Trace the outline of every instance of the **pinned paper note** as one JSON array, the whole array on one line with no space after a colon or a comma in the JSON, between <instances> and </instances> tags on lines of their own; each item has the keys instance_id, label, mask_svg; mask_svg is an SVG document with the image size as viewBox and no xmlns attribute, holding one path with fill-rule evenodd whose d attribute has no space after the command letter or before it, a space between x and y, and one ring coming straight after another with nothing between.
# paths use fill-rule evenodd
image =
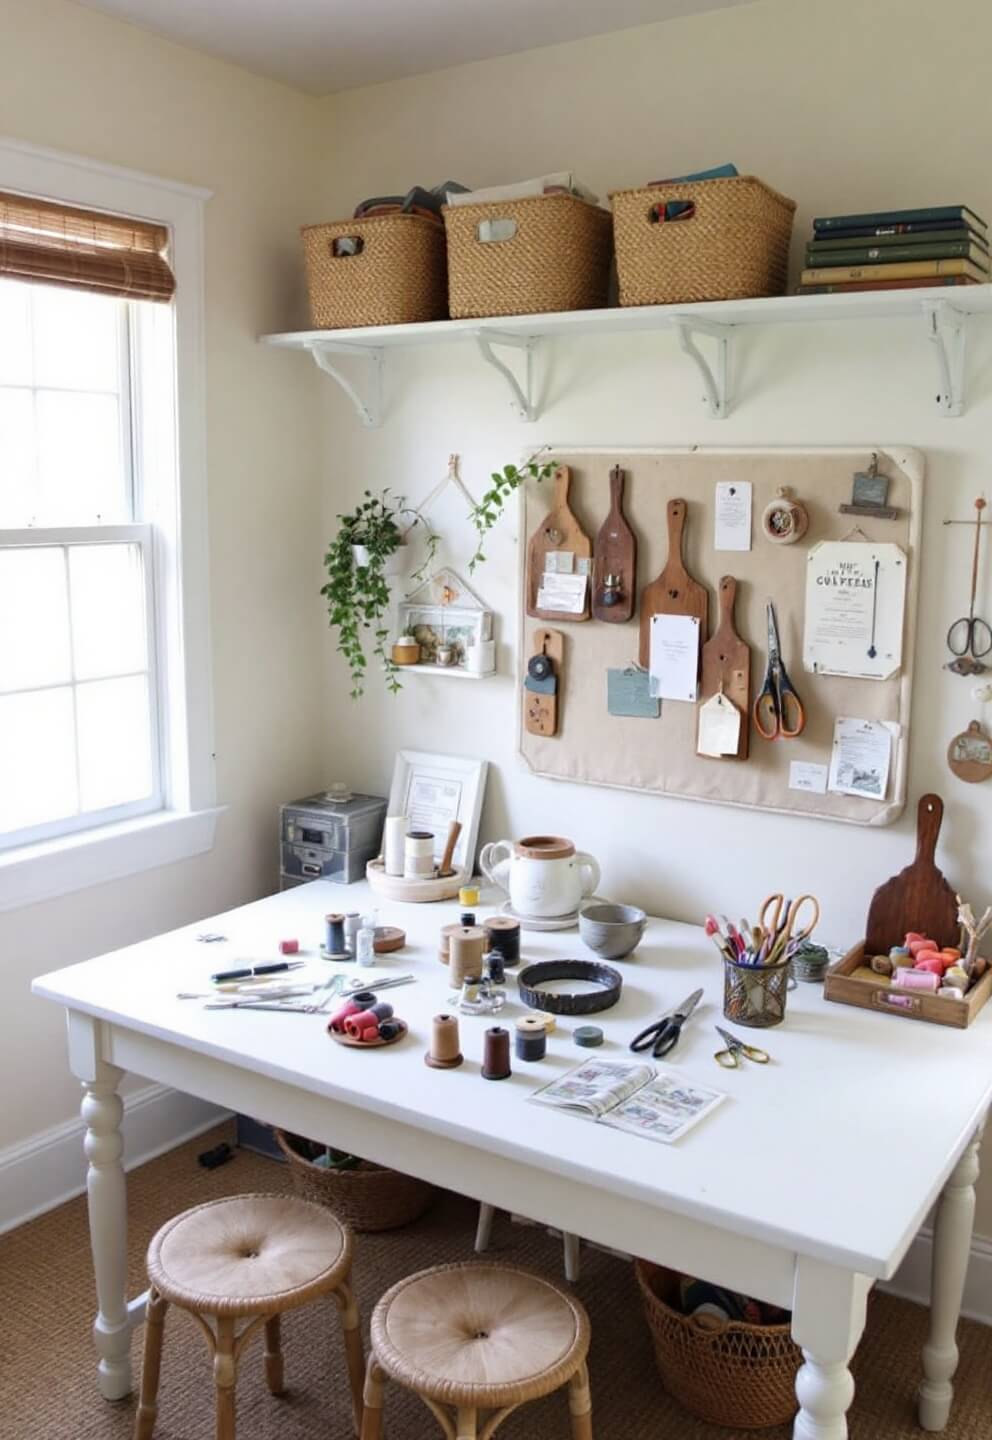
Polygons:
<instances>
[{"instance_id":1,"label":"pinned paper note","mask_svg":"<svg viewBox=\"0 0 992 1440\"><path fill-rule=\"evenodd\" d=\"M692 703L697 700L700 651L700 620L696 616L656 614L651 617L649 664L652 696L663 699L686 701Z\"/></svg>"},{"instance_id":2,"label":"pinned paper note","mask_svg":"<svg viewBox=\"0 0 992 1440\"><path fill-rule=\"evenodd\" d=\"M700 706L698 719L697 754L710 757L738 756L742 716L736 705L721 691Z\"/></svg>"},{"instance_id":3,"label":"pinned paper note","mask_svg":"<svg viewBox=\"0 0 992 1440\"><path fill-rule=\"evenodd\" d=\"M751 547L752 488L751 482L719 482L715 489L714 549L718 551L749 551Z\"/></svg>"},{"instance_id":4,"label":"pinned paper note","mask_svg":"<svg viewBox=\"0 0 992 1440\"><path fill-rule=\"evenodd\" d=\"M607 696L608 714L618 717L658 718L660 714L660 701L651 694L649 672L632 666L625 669L607 669Z\"/></svg>"},{"instance_id":5,"label":"pinned paper note","mask_svg":"<svg viewBox=\"0 0 992 1440\"><path fill-rule=\"evenodd\" d=\"M803 656L804 668L813 673L885 680L899 671L901 665L907 571L905 552L896 544L831 541L814 546L808 553Z\"/></svg>"},{"instance_id":6,"label":"pinned paper note","mask_svg":"<svg viewBox=\"0 0 992 1440\"><path fill-rule=\"evenodd\" d=\"M545 572L542 576L537 598L537 609L549 612L582 615L585 608L588 577L584 575Z\"/></svg>"},{"instance_id":7,"label":"pinned paper note","mask_svg":"<svg viewBox=\"0 0 992 1440\"><path fill-rule=\"evenodd\" d=\"M544 573L572 574L575 569L575 554L571 551L547 551L544 558Z\"/></svg>"},{"instance_id":8,"label":"pinned paper note","mask_svg":"<svg viewBox=\"0 0 992 1440\"><path fill-rule=\"evenodd\" d=\"M827 790L828 776L828 765L811 762L791 761L789 772L789 789L814 794L825 794Z\"/></svg>"},{"instance_id":9,"label":"pinned paper note","mask_svg":"<svg viewBox=\"0 0 992 1440\"><path fill-rule=\"evenodd\" d=\"M833 747L829 775L829 789L834 792L883 801L887 792L893 735L893 727L883 722L839 716L835 721Z\"/></svg>"}]
</instances>

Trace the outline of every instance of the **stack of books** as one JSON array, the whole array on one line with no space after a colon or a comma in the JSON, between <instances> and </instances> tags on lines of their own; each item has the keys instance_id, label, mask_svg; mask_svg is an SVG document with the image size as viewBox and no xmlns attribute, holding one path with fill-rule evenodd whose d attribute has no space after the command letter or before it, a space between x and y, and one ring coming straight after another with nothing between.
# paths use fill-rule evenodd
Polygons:
<instances>
[{"instance_id":1,"label":"stack of books","mask_svg":"<svg viewBox=\"0 0 992 1440\"><path fill-rule=\"evenodd\" d=\"M814 218L812 240L807 244L799 294L841 293L880 289L965 285L988 282L991 274L987 223L967 207L958 205L922 209Z\"/></svg>"}]
</instances>

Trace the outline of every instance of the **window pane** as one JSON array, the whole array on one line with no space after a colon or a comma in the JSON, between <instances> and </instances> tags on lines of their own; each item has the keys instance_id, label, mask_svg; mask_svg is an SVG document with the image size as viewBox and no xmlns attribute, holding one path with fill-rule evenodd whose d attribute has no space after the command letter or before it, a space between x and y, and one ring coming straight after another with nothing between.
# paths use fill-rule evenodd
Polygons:
<instances>
[{"instance_id":1,"label":"window pane","mask_svg":"<svg viewBox=\"0 0 992 1440\"><path fill-rule=\"evenodd\" d=\"M0 832L7 832L62 819L77 813L72 692L67 688L22 695L0 697Z\"/></svg>"},{"instance_id":2,"label":"window pane","mask_svg":"<svg viewBox=\"0 0 992 1440\"><path fill-rule=\"evenodd\" d=\"M37 410L41 522L45 524L58 525L128 522L128 513L119 421L119 402L115 396L38 391Z\"/></svg>"},{"instance_id":3,"label":"window pane","mask_svg":"<svg viewBox=\"0 0 992 1440\"><path fill-rule=\"evenodd\" d=\"M71 679L70 635L63 549L47 546L14 550L0 550L0 693L64 683Z\"/></svg>"},{"instance_id":4,"label":"window pane","mask_svg":"<svg viewBox=\"0 0 992 1440\"><path fill-rule=\"evenodd\" d=\"M40 387L46 386L84 390L118 390L120 386L120 322L122 302L111 297L77 292L54 286L38 285L34 294L35 358L34 383Z\"/></svg>"},{"instance_id":5,"label":"window pane","mask_svg":"<svg viewBox=\"0 0 992 1440\"><path fill-rule=\"evenodd\" d=\"M29 390L0 389L0 528L19 528L33 523L36 506L34 495L34 420L33 396Z\"/></svg>"},{"instance_id":6,"label":"window pane","mask_svg":"<svg viewBox=\"0 0 992 1440\"><path fill-rule=\"evenodd\" d=\"M135 544L71 546L69 556L75 674L78 680L117 675L144 669L147 663L142 547Z\"/></svg>"},{"instance_id":7,"label":"window pane","mask_svg":"<svg viewBox=\"0 0 992 1440\"><path fill-rule=\"evenodd\" d=\"M0 279L0 385L30 385L32 381L32 356L30 322L30 286Z\"/></svg>"},{"instance_id":8,"label":"window pane","mask_svg":"<svg viewBox=\"0 0 992 1440\"><path fill-rule=\"evenodd\" d=\"M76 693L81 806L83 810L100 809L148 797L152 788L151 746L148 689L145 676L125 679L98 681L79 686Z\"/></svg>"}]
</instances>

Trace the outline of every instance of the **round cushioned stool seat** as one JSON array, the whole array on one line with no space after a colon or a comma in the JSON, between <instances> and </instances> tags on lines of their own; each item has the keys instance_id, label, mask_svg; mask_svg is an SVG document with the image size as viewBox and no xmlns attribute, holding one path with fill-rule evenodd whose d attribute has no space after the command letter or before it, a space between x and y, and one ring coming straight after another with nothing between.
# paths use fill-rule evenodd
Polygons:
<instances>
[{"instance_id":1,"label":"round cushioned stool seat","mask_svg":"<svg viewBox=\"0 0 992 1440\"><path fill-rule=\"evenodd\" d=\"M589 1323L583 1307L562 1289L532 1273L510 1267L480 1264L438 1266L401 1280L383 1295L371 1317L372 1348L382 1369L396 1381L441 1404L499 1410L547 1395L564 1385L583 1364L589 1345Z\"/></svg>"},{"instance_id":2,"label":"round cushioned stool seat","mask_svg":"<svg viewBox=\"0 0 992 1440\"><path fill-rule=\"evenodd\" d=\"M243 1195L201 1204L168 1221L155 1235L148 1250L148 1279L161 1296L181 1307L220 1316L273 1315L298 1306L331 1290L339 1279L346 1279L351 1261L351 1237L327 1209L286 1195Z\"/></svg>"}]
</instances>

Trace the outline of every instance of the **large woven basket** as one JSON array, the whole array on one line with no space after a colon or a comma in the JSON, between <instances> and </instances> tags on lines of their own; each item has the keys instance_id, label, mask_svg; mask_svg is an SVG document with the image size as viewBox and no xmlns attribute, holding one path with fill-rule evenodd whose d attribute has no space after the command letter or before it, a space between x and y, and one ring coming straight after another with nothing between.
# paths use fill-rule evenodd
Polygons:
<instances>
[{"instance_id":1,"label":"large woven basket","mask_svg":"<svg viewBox=\"0 0 992 1440\"><path fill-rule=\"evenodd\" d=\"M445 234L441 224L421 216L392 214L376 217L305 226L302 233L313 324L320 329L413 323L447 318ZM353 240L360 253L335 254L335 241Z\"/></svg>"},{"instance_id":2,"label":"large woven basket","mask_svg":"<svg viewBox=\"0 0 992 1440\"><path fill-rule=\"evenodd\" d=\"M786 1324L764 1326L732 1322L711 1327L675 1309L679 1288L678 1274L638 1259L634 1264L663 1386L686 1410L707 1423L745 1429L757 1429L787 1423L797 1410L795 1380L802 1358Z\"/></svg>"},{"instance_id":3,"label":"large woven basket","mask_svg":"<svg viewBox=\"0 0 992 1440\"><path fill-rule=\"evenodd\" d=\"M449 306L451 317L477 317L600 308L606 304L612 246L610 213L570 194L553 194L510 201L448 206L443 209L448 245Z\"/></svg>"},{"instance_id":4,"label":"large woven basket","mask_svg":"<svg viewBox=\"0 0 992 1440\"><path fill-rule=\"evenodd\" d=\"M778 295L785 293L792 226L796 204L751 175L683 183L669 183L611 193L621 306L680 303ZM675 201L689 202L695 209L685 218L660 222L653 218L658 208Z\"/></svg>"},{"instance_id":5,"label":"large woven basket","mask_svg":"<svg viewBox=\"0 0 992 1440\"><path fill-rule=\"evenodd\" d=\"M357 1232L373 1232L398 1228L411 1223L422 1215L433 1199L434 1189L426 1182L390 1169L362 1160L356 1168L335 1170L315 1165L307 1152L324 1149L300 1137L275 1129L274 1136L288 1162L294 1189L300 1197L325 1206Z\"/></svg>"}]
</instances>

